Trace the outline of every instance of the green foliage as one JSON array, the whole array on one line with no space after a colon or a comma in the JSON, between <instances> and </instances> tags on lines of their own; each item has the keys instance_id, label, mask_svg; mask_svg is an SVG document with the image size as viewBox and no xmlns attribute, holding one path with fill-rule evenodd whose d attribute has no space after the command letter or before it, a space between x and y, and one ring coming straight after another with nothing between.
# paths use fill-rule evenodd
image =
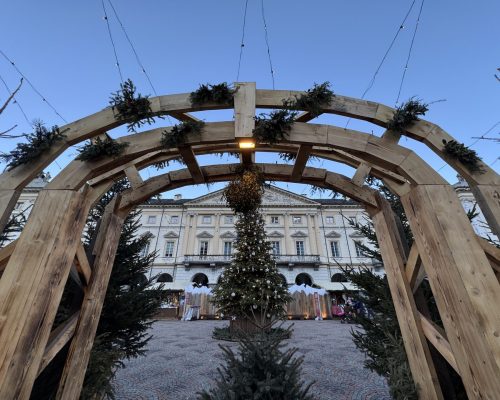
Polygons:
<instances>
[{"instance_id":1,"label":"green foliage","mask_svg":"<svg viewBox=\"0 0 500 400\"><path fill-rule=\"evenodd\" d=\"M307 111L313 116L316 117L322 113L324 106L330 105L332 101L335 96L333 91L330 88L330 82L325 82L321 84L314 84L313 89L308 89L305 94L303 94L296 98L293 107L299 109Z\"/></svg>"},{"instance_id":2,"label":"green foliage","mask_svg":"<svg viewBox=\"0 0 500 400\"><path fill-rule=\"evenodd\" d=\"M424 115L428 110L428 104L424 103L417 99L411 98L406 102L397 107L396 111L393 117L387 124L387 129L397 132L402 132L413 123L418 120L420 115Z\"/></svg>"},{"instance_id":3,"label":"green foliage","mask_svg":"<svg viewBox=\"0 0 500 400\"><path fill-rule=\"evenodd\" d=\"M117 113L116 118L120 121L127 121L128 123L127 127L129 132L135 132L137 127L138 129L145 124L151 124L154 122L154 118L148 96L136 95L136 88L132 81L129 79L120 85L120 90L111 95L109 103Z\"/></svg>"},{"instance_id":4,"label":"green foliage","mask_svg":"<svg viewBox=\"0 0 500 400\"><path fill-rule=\"evenodd\" d=\"M50 149L53 144L64 139L66 136L60 132L58 126L53 126L49 131L40 120L34 123L34 132L25 136L27 140L27 143L18 143L15 149L7 154L0 154L0 159L7 164L8 171L20 165L25 164L37 159L43 153Z\"/></svg>"},{"instance_id":5,"label":"green foliage","mask_svg":"<svg viewBox=\"0 0 500 400\"><path fill-rule=\"evenodd\" d=\"M273 111L268 114L261 114L255 117L255 127L253 131L253 137L258 141L271 144L275 144L280 141L287 138L288 134L292 127L297 115L297 111L291 111L285 108Z\"/></svg>"},{"instance_id":6,"label":"green foliage","mask_svg":"<svg viewBox=\"0 0 500 400\"><path fill-rule=\"evenodd\" d=\"M161 144L164 148L168 149L177 147L184 144L186 140L186 136L190 134L199 134L203 128L205 124L203 121L183 121L176 125L171 128L170 132L166 130L162 132Z\"/></svg>"},{"instance_id":7,"label":"green foliage","mask_svg":"<svg viewBox=\"0 0 500 400\"><path fill-rule=\"evenodd\" d=\"M169 160L158 162L151 165L152 166L158 170L163 169L169 166L171 162L176 162L182 165L186 165L185 164L182 157L176 157Z\"/></svg>"},{"instance_id":8,"label":"green foliage","mask_svg":"<svg viewBox=\"0 0 500 400\"><path fill-rule=\"evenodd\" d=\"M313 400L312 396L308 394L312 384L307 385L300 380L302 357L295 357L297 348L284 350L285 345L283 342L286 336L262 333L258 337L252 336L243 336L240 341L238 355L229 347L220 345L226 359L226 365L218 369L220 376L211 390L199 393L198 400Z\"/></svg>"},{"instance_id":9,"label":"green foliage","mask_svg":"<svg viewBox=\"0 0 500 400\"><path fill-rule=\"evenodd\" d=\"M444 138L442 141L444 145L444 150L446 154L454 158L463 164L472 172L477 172L481 173L485 171L481 167L480 163L482 159L477 155L476 151L469 148L463 144L458 142L455 140L446 141Z\"/></svg>"},{"instance_id":10,"label":"green foliage","mask_svg":"<svg viewBox=\"0 0 500 400\"><path fill-rule=\"evenodd\" d=\"M190 100L193 106L200 105L207 103L227 104L231 104L233 101L235 90L231 88L226 82L214 85L207 84L203 84L195 91L190 94Z\"/></svg>"},{"instance_id":11,"label":"green foliage","mask_svg":"<svg viewBox=\"0 0 500 400\"><path fill-rule=\"evenodd\" d=\"M295 161L297 157L297 153L285 152L280 152L278 155L278 157L282 160L286 162Z\"/></svg>"},{"instance_id":12,"label":"green foliage","mask_svg":"<svg viewBox=\"0 0 500 400\"><path fill-rule=\"evenodd\" d=\"M21 232L26 222L26 217L22 213L13 216L9 219L4 228L2 232L0 232L0 248L4 247L7 244L13 240L13 236L17 233Z\"/></svg>"},{"instance_id":13,"label":"green foliage","mask_svg":"<svg viewBox=\"0 0 500 400\"><path fill-rule=\"evenodd\" d=\"M109 156L115 158L122 154L125 149L129 146L129 142L124 142L120 143L113 139L105 136L104 140L99 137L98 136L95 140L91 140L82 147L78 149L79 154L75 159L85 161L90 161L103 156Z\"/></svg>"}]
</instances>

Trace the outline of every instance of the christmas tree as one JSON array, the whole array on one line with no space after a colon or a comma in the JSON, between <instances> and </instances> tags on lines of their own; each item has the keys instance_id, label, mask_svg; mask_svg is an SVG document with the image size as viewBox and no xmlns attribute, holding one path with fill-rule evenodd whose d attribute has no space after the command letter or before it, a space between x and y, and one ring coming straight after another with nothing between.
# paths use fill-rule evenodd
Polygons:
<instances>
[{"instance_id":1,"label":"christmas tree","mask_svg":"<svg viewBox=\"0 0 500 400\"><path fill-rule=\"evenodd\" d=\"M280 277L276 263L271 253L271 244L266 240L265 223L259 210L264 189L264 182L258 170L243 170L238 174L236 179L228 185L224 192L224 196L232 210L237 214L238 220L235 225L237 236L235 247L236 251L229 266L221 276L220 281L214 289L214 302L218 307L221 316L230 316L234 319L243 319L250 320L256 326L260 328L269 327L272 321L285 316L285 308L289 298L287 287Z\"/></svg>"}]
</instances>

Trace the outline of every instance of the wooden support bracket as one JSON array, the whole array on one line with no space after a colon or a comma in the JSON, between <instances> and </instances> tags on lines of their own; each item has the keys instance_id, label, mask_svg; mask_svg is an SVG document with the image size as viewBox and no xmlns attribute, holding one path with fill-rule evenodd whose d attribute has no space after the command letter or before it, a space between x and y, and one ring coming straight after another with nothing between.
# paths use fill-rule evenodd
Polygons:
<instances>
[{"instance_id":1,"label":"wooden support bracket","mask_svg":"<svg viewBox=\"0 0 500 400\"><path fill-rule=\"evenodd\" d=\"M311 114L312 113L305 111L307 112L301 112L295 119L296 122L308 122L316 117Z\"/></svg>"},{"instance_id":2,"label":"wooden support bracket","mask_svg":"<svg viewBox=\"0 0 500 400\"><path fill-rule=\"evenodd\" d=\"M196 159L193 149L189 146L178 146L179 152L185 163L192 177L195 184L205 183L205 179L202 171Z\"/></svg>"},{"instance_id":3,"label":"wooden support bracket","mask_svg":"<svg viewBox=\"0 0 500 400\"><path fill-rule=\"evenodd\" d=\"M128 167L124 170L125 174L131 185L134 189L141 185L143 182L143 180L135 166L132 166Z\"/></svg>"},{"instance_id":4,"label":"wooden support bracket","mask_svg":"<svg viewBox=\"0 0 500 400\"><path fill-rule=\"evenodd\" d=\"M84 247L82 243L80 243L77 249L76 256L76 267L81 276L83 276L86 286L89 283L91 275L91 269L90 264L85 251Z\"/></svg>"},{"instance_id":5,"label":"wooden support bracket","mask_svg":"<svg viewBox=\"0 0 500 400\"><path fill-rule=\"evenodd\" d=\"M352 178L352 182L356 185L362 187L365 183L366 179L370 173L371 169L371 166L365 163L360 163L355 173Z\"/></svg>"},{"instance_id":6,"label":"wooden support bracket","mask_svg":"<svg viewBox=\"0 0 500 400\"><path fill-rule=\"evenodd\" d=\"M425 272L422 266L420 257L418 253L418 249L415 243L414 243L411 248L405 270L408 281L412 290L414 294L417 289L425 277Z\"/></svg>"},{"instance_id":7,"label":"wooden support bracket","mask_svg":"<svg viewBox=\"0 0 500 400\"><path fill-rule=\"evenodd\" d=\"M302 176L305 167L309 158L309 155L312 149L312 145L300 145L292 172L292 179L296 180L300 180Z\"/></svg>"}]
</instances>

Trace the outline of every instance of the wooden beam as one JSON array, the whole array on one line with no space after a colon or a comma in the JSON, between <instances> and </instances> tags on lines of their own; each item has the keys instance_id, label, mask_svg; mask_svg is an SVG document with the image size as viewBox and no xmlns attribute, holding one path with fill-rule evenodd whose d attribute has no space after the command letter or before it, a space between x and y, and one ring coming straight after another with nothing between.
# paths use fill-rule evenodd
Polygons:
<instances>
[{"instance_id":1,"label":"wooden beam","mask_svg":"<svg viewBox=\"0 0 500 400\"><path fill-rule=\"evenodd\" d=\"M37 375L39 375L67 343L73 336L77 324L79 313L80 311L76 312L63 323L62 323L55 329L51 332L49 338Z\"/></svg>"},{"instance_id":2,"label":"wooden beam","mask_svg":"<svg viewBox=\"0 0 500 400\"><path fill-rule=\"evenodd\" d=\"M401 137L401 133L390 130L386 130L381 136L382 140L386 141L386 142L394 144L398 144L399 141Z\"/></svg>"},{"instance_id":3,"label":"wooden beam","mask_svg":"<svg viewBox=\"0 0 500 400\"><path fill-rule=\"evenodd\" d=\"M498 265L500 265L500 248L497 247L490 243L485 239L479 236L476 236L477 239L480 245L485 252L486 255L490 261Z\"/></svg>"},{"instance_id":4,"label":"wooden beam","mask_svg":"<svg viewBox=\"0 0 500 400\"><path fill-rule=\"evenodd\" d=\"M72 399L79 399L93 343L113 265L125 215L120 216L114 213L116 199L106 207L105 215L107 213L106 224L101 225L97 240L102 241L95 259L92 276L83 301L78 322L62 374L56 398L57 400Z\"/></svg>"},{"instance_id":5,"label":"wooden beam","mask_svg":"<svg viewBox=\"0 0 500 400\"><path fill-rule=\"evenodd\" d=\"M185 163L192 177L195 184L205 183L205 179L197 161L194 152L190 146L179 146L179 152Z\"/></svg>"},{"instance_id":6,"label":"wooden beam","mask_svg":"<svg viewBox=\"0 0 500 400\"><path fill-rule=\"evenodd\" d=\"M255 110L256 88L255 82L235 82L236 91L234 95L234 105L235 127L235 137L237 140L241 138L249 138L253 137L253 131L255 127Z\"/></svg>"},{"instance_id":7,"label":"wooden beam","mask_svg":"<svg viewBox=\"0 0 500 400\"><path fill-rule=\"evenodd\" d=\"M422 266L420 257L418 253L418 249L416 244L414 243L410 251L406 265L405 270L408 281L412 290L414 294L417 289L425 277L425 272Z\"/></svg>"},{"instance_id":8,"label":"wooden beam","mask_svg":"<svg viewBox=\"0 0 500 400\"><path fill-rule=\"evenodd\" d=\"M440 327L435 324L420 313L419 313L421 325L424 333L426 337L429 341L457 373L460 374L450 345L446 337L445 331Z\"/></svg>"},{"instance_id":9,"label":"wooden beam","mask_svg":"<svg viewBox=\"0 0 500 400\"><path fill-rule=\"evenodd\" d=\"M81 276L83 276L86 285L88 285L91 275L91 269L90 264L82 242L77 248L76 255L76 265L77 269Z\"/></svg>"},{"instance_id":10,"label":"wooden beam","mask_svg":"<svg viewBox=\"0 0 500 400\"><path fill-rule=\"evenodd\" d=\"M139 173L137 169L134 164L134 166L127 167L124 171L124 172L132 187L132 188L136 188L142 184L143 180Z\"/></svg>"},{"instance_id":11,"label":"wooden beam","mask_svg":"<svg viewBox=\"0 0 500 400\"><path fill-rule=\"evenodd\" d=\"M407 216L442 320L459 371L468 394L469 398L496 398L500 392L500 334L500 294L499 285L484 251L475 238L475 234L456 194L450 185L419 185L401 198Z\"/></svg>"},{"instance_id":12,"label":"wooden beam","mask_svg":"<svg viewBox=\"0 0 500 400\"><path fill-rule=\"evenodd\" d=\"M292 180L300 181L302 175L305 167L309 158L310 153L312 149L312 145L300 145L297 153L294 165L292 172Z\"/></svg>"},{"instance_id":13,"label":"wooden beam","mask_svg":"<svg viewBox=\"0 0 500 400\"><path fill-rule=\"evenodd\" d=\"M14 208L19 197L21 193L21 190L0 189L0 232L2 232L9 220L11 213ZM2 176L0 174L0 182Z\"/></svg>"},{"instance_id":14,"label":"wooden beam","mask_svg":"<svg viewBox=\"0 0 500 400\"><path fill-rule=\"evenodd\" d=\"M306 111L304 112L299 113L295 119L296 122L308 122L316 117L314 116L309 112Z\"/></svg>"},{"instance_id":15,"label":"wooden beam","mask_svg":"<svg viewBox=\"0 0 500 400\"><path fill-rule=\"evenodd\" d=\"M444 399L441 390L427 342L424 335L413 295L404 271L404 263L406 259L405 248L400 244L404 241L397 237L399 233L393 212L388 202L377 193L375 196L379 205L379 210L371 215L381 252L388 282L410 367L420 399Z\"/></svg>"},{"instance_id":16,"label":"wooden beam","mask_svg":"<svg viewBox=\"0 0 500 400\"><path fill-rule=\"evenodd\" d=\"M355 173L352 178L352 182L356 185L362 187L365 183L366 179L370 173L371 169L371 166L365 163L360 163Z\"/></svg>"},{"instance_id":17,"label":"wooden beam","mask_svg":"<svg viewBox=\"0 0 500 400\"><path fill-rule=\"evenodd\" d=\"M86 192L77 192L69 190L42 190L37 198L29 219L18 240L0 281L0 370L0 399L28 399L38 372L51 329L75 255L88 211L85 200Z\"/></svg>"},{"instance_id":18,"label":"wooden beam","mask_svg":"<svg viewBox=\"0 0 500 400\"><path fill-rule=\"evenodd\" d=\"M245 150L240 152L240 162L245 165L250 165L254 163L255 163L255 152L253 151L249 151Z\"/></svg>"},{"instance_id":19,"label":"wooden beam","mask_svg":"<svg viewBox=\"0 0 500 400\"><path fill-rule=\"evenodd\" d=\"M0 272L3 272L7 264L7 263L15 248L17 243L17 239L0 249Z\"/></svg>"},{"instance_id":20,"label":"wooden beam","mask_svg":"<svg viewBox=\"0 0 500 400\"><path fill-rule=\"evenodd\" d=\"M168 113L175 118L181 121L192 122L197 122L201 120L197 118L191 114L190 114L186 112L177 112L173 111Z\"/></svg>"}]
</instances>

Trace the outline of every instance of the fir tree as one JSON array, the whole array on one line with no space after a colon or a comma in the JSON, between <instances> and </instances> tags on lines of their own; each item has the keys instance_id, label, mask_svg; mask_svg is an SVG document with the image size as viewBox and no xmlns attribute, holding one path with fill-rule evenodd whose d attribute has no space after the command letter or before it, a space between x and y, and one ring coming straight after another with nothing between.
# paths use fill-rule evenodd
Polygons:
<instances>
[{"instance_id":1,"label":"fir tree","mask_svg":"<svg viewBox=\"0 0 500 400\"><path fill-rule=\"evenodd\" d=\"M243 336L240 340L239 355L237 356L230 347L220 345L227 360L227 365L218 369L220 376L216 381L215 387L209 391L203 391L199 396L199 400L313 400L312 396L308 394L311 384L307 385L300 380L302 358L294 357L297 349L283 350L286 334L272 334L264 332L257 336Z\"/></svg>"},{"instance_id":2,"label":"fir tree","mask_svg":"<svg viewBox=\"0 0 500 400\"><path fill-rule=\"evenodd\" d=\"M224 195L229 205L238 215L238 220L235 225L237 236L235 247L236 251L229 266L221 276L221 280L214 290L214 303L218 306L220 314L250 319L260 326L267 325L271 319L284 317L286 303L290 300L287 288L280 277L276 263L271 254L271 246L266 237L264 220L258 208L261 203L264 182L258 171L243 171L234 182L230 183L226 189Z\"/></svg>"}]
</instances>

